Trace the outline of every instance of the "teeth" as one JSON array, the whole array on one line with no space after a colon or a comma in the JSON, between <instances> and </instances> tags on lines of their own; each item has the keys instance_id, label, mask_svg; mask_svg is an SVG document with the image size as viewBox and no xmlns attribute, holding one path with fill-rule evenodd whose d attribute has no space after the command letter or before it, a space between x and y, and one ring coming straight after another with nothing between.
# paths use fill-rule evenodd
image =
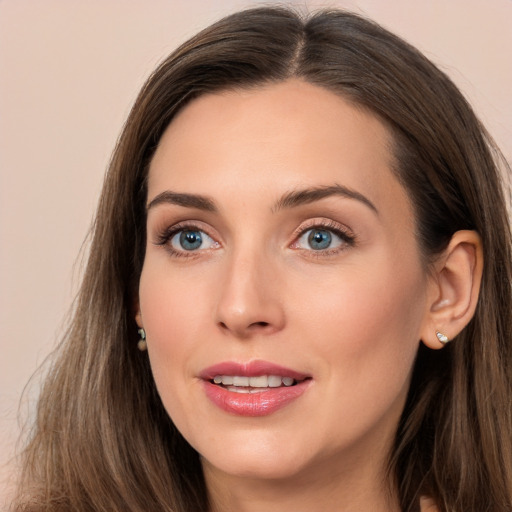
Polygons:
<instances>
[{"instance_id":1,"label":"teeth","mask_svg":"<svg viewBox=\"0 0 512 512\"><path fill-rule=\"evenodd\" d=\"M232 382L234 386L241 386L245 387L249 386L249 377L241 376L234 376L232 380L234 381Z\"/></svg>"},{"instance_id":2,"label":"teeth","mask_svg":"<svg viewBox=\"0 0 512 512\"><path fill-rule=\"evenodd\" d=\"M246 394L263 393L268 388L256 388L242 387L230 386L226 388L228 389L226 390L233 392Z\"/></svg>"},{"instance_id":3,"label":"teeth","mask_svg":"<svg viewBox=\"0 0 512 512\"><path fill-rule=\"evenodd\" d=\"M268 386L271 387L280 387L282 383L282 378L278 376L269 376L268 379Z\"/></svg>"},{"instance_id":4,"label":"teeth","mask_svg":"<svg viewBox=\"0 0 512 512\"><path fill-rule=\"evenodd\" d=\"M251 387L260 388L264 388L268 387L268 380L267 376L263 375L263 376L254 377L250 377L249 380L249 384Z\"/></svg>"},{"instance_id":5,"label":"teeth","mask_svg":"<svg viewBox=\"0 0 512 512\"><path fill-rule=\"evenodd\" d=\"M241 376L216 375L213 379L214 384L221 384L228 387L232 390L237 387L244 388L275 388L283 386L292 386L296 380L290 377L283 377L275 375L264 375L251 377ZM235 389L239 392L250 392L247 390Z\"/></svg>"}]
</instances>

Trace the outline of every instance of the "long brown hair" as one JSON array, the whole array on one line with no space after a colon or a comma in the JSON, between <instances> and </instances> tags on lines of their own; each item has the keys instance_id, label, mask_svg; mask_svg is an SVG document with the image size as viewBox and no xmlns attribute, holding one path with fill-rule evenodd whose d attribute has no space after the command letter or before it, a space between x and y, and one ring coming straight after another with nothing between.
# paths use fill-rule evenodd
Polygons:
<instances>
[{"instance_id":1,"label":"long brown hair","mask_svg":"<svg viewBox=\"0 0 512 512\"><path fill-rule=\"evenodd\" d=\"M137 350L137 329L134 319L138 282L144 257L146 182L149 163L163 133L179 109L201 94L231 88L245 88L295 77L328 89L373 113L387 125L394 138L395 173L407 191L415 208L418 242L427 265L444 248L456 230L475 229L482 236L485 265L479 302L473 320L453 342L440 352L420 347L407 400L389 460L389 473L404 512L418 511L419 495L430 495L443 512L509 512L512 507L511 384L512 352L512 255L510 226L498 163L501 155L459 91L446 76L414 48L371 21L343 11L323 11L305 18L286 8L259 8L234 14L209 27L177 49L149 78L131 111L111 161L98 208L88 262L70 326L60 346L40 396L36 421L25 453L16 511L207 511L208 499L198 454L183 439L164 410L153 381L147 357ZM503 172L509 169L501 158Z\"/></svg>"}]
</instances>

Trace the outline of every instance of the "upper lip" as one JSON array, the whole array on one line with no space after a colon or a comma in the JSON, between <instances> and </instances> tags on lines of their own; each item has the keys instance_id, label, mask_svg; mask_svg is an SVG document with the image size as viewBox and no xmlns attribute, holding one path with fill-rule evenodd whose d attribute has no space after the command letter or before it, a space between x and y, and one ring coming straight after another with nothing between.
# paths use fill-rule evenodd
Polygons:
<instances>
[{"instance_id":1,"label":"upper lip","mask_svg":"<svg viewBox=\"0 0 512 512\"><path fill-rule=\"evenodd\" d=\"M275 375L283 377L291 377L297 381L301 381L311 376L304 373L269 362L261 360L254 360L246 363L242 363L231 361L220 362L204 369L199 376L205 380L211 380L218 375L242 376L255 377L265 375Z\"/></svg>"}]
</instances>

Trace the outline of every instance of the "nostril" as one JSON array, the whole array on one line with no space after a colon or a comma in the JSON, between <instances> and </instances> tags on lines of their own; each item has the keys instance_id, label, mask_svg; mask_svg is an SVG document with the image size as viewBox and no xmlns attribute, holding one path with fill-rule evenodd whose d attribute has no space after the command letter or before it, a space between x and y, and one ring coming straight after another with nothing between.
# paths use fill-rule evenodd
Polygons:
<instances>
[{"instance_id":1,"label":"nostril","mask_svg":"<svg viewBox=\"0 0 512 512\"><path fill-rule=\"evenodd\" d=\"M266 327L270 325L268 322L261 321L259 322L255 322L250 325L249 328L254 327Z\"/></svg>"}]
</instances>

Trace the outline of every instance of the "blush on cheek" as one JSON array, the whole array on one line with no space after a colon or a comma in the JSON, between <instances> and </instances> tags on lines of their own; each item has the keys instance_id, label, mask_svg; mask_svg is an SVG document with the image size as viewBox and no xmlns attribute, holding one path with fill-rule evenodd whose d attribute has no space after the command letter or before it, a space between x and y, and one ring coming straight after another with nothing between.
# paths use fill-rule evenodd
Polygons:
<instances>
[{"instance_id":1,"label":"blush on cheek","mask_svg":"<svg viewBox=\"0 0 512 512\"><path fill-rule=\"evenodd\" d=\"M349 280L341 284L344 288L338 301L331 299L336 296L334 292L330 294L331 300L320 307L313 305L309 311L321 311L321 315L307 317L312 326L321 326L322 340L317 341L323 350L324 357L331 361L337 361L346 366L347 385L366 388L369 380L373 383L368 388L369 396L379 396L378 389L386 388L400 390L409 377L419 344L418 331L422 318L424 302L418 300L417 293L422 293L421 280L411 272L407 279L400 278L372 279L365 283ZM303 325L304 331L308 329L307 325Z\"/></svg>"}]
</instances>

